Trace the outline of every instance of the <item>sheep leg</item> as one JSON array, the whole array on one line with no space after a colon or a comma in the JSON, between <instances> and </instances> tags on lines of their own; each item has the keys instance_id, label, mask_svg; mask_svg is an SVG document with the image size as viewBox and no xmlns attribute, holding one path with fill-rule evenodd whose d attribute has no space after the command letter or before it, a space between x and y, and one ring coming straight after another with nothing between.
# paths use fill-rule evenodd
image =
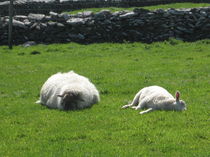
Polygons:
<instances>
[{"instance_id":1,"label":"sheep leg","mask_svg":"<svg viewBox=\"0 0 210 157\"><path fill-rule=\"evenodd\" d=\"M128 107L132 107L132 108L135 107L135 105L137 105L139 100L139 97L140 97L140 92L136 94L131 104L127 104L127 105L122 106L123 109L128 108ZM132 107L132 106L134 106Z\"/></svg>"},{"instance_id":2,"label":"sheep leg","mask_svg":"<svg viewBox=\"0 0 210 157\"><path fill-rule=\"evenodd\" d=\"M34 103L39 104L41 104L41 102L42 101L38 100Z\"/></svg>"},{"instance_id":3,"label":"sheep leg","mask_svg":"<svg viewBox=\"0 0 210 157\"><path fill-rule=\"evenodd\" d=\"M140 103L136 106L132 107L133 109L137 110L145 108L146 104L147 104L147 100L145 98L143 101L139 102Z\"/></svg>"},{"instance_id":4,"label":"sheep leg","mask_svg":"<svg viewBox=\"0 0 210 157\"><path fill-rule=\"evenodd\" d=\"M140 112L140 114L144 114L155 110L152 108L150 108L144 111Z\"/></svg>"},{"instance_id":5,"label":"sheep leg","mask_svg":"<svg viewBox=\"0 0 210 157\"><path fill-rule=\"evenodd\" d=\"M141 106L140 105L136 106L134 106L131 108L137 110L141 109Z\"/></svg>"},{"instance_id":6,"label":"sheep leg","mask_svg":"<svg viewBox=\"0 0 210 157\"><path fill-rule=\"evenodd\" d=\"M132 104L129 104L122 106L122 109L124 109L132 106Z\"/></svg>"},{"instance_id":7,"label":"sheep leg","mask_svg":"<svg viewBox=\"0 0 210 157\"><path fill-rule=\"evenodd\" d=\"M130 108L137 110L137 107L139 106L133 106Z\"/></svg>"},{"instance_id":8,"label":"sheep leg","mask_svg":"<svg viewBox=\"0 0 210 157\"><path fill-rule=\"evenodd\" d=\"M35 103L37 104L44 105L41 100L37 100Z\"/></svg>"}]
</instances>

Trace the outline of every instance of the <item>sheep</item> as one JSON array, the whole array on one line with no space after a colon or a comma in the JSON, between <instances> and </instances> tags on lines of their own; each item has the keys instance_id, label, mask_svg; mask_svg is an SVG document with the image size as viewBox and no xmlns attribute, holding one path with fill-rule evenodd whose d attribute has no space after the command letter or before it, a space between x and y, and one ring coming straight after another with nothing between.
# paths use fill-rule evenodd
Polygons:
<instances>
[{"instance_id":1,"label":"sheep","mask_svg":"<svg viewBox=\"0 0 210 157\"><path fill-rule=\"evenodd\" d=\"M99 103L100 99L99 93L95 86L90 82L88 78L85 77L75 73L74 71L70 71L66 73L62 73L60 72L55 74L48 78L48 79L43 85L40 92L40 97L38 101L36 103L44 105L50 108L64 110L71 110L82 109L90 107L94 104Z\"/></svg>"},{"instance_id":2,"label":"sheep","mask_svg":"<svg viewBox=\"0 0 210 157\"><path fill-rule=\"evenodd\" d=\"M183 100L179 100L180 95L181 94L177 91L175 95L176 99L165 89L159 86L150 86L142 89L136 94L131 104L125 105L121 108L126 108L131 107L136 110L141 109L148 109L139 113L142 114L143 114L156 110L174 110L179 111L186 110L186 105L184 101Z\"/></svg>"}]
</instances>

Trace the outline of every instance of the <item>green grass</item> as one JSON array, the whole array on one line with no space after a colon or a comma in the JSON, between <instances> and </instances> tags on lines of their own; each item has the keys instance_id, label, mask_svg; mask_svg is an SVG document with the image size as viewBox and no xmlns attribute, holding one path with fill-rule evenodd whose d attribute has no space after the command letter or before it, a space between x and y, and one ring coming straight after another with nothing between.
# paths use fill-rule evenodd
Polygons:
<instances>
[{"instance_id":1,"label":"green grass","mask_svg":"<svg viewBox=\"0 0 210 157\"><path fill-rule=\"evenodd\" d=\"M39 45L26 48L16 45L12 51L4 46L0 47L0 141L0 156L19 156L23 157L36 156L73 156L78 157L82 156L109 157L160 156L183 156L205 157L210 156L210 47L210 40L205 40L191 43L187 43L175 40L170 40L167 42L159 42L151 44L133 43L115 44L109 43L85 45L81 45L73 43L66 44ZM34 103L38 98L40 88L49 76L59 71L65 72L73 69L76 72L89 78L97 87L100 91L101 95L101 102L88 109L77 111L71 111L67 112L49 109ZM157 111L143 115L138 115L139 112L131 109L124 110L120 107L130 101L139 89L151 85L159 85L165 87L169 92L173 93L177 90L181 91L181 97L188 105L188 110L183 112L175 112ZM41 54L33 55L32 51L37 51Z\"/></svg>"},{"instance_id":2,"label":"green grass","mask_svg":"<svg viewBox=\"0 0 210 157\"><path fill-rule=\"evenodd\" d=\"M92 8L77 10L69 12L69 13L74 14L79 13L77 12L89 11L93 11L94 13L98 12L102 10L110 10L111 12L120 11L126 10L131 11L135 8L142 8L151 10L162 9L167 10L165 9L173 8L175 9L188 8L205 7L209 7L210 5L209 3L173 3L171 4L157 5L151 6L139 7L123 8L114 7L100 8Z\"/></svg>"}]
</instances>

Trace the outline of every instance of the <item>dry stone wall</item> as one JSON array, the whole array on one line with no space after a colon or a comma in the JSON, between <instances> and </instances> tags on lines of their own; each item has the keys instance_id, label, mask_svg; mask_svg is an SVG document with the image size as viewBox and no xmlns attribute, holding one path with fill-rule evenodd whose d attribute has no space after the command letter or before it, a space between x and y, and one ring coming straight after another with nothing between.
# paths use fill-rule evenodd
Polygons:
<instances>
[{"instance_id":1,"label":"dry stone wall","mask_svg":"<svg viewBox=\"0 0 210 157\"><path fill-rule=\"evenodd\" d=\"M186 41L194 41L202 39L210 38L210 8L194 8L192 9L186 9L178 10L174 9L164 10L161 9L153 11L142 9L135 9L132 11L123 11L112 13L106 10L96 13L89 11L72 15L64 13L60 14L53 12L45 15L43 14L33 14L31 13L27 16L21 15L17 15L14 17L13 30L13 44L22 44L29 41L33 41L37 43L42 43L46 44L53 43L58 43L75 42L87 44L87 43L104 42L118 42L131 41L129 42L139 41L147 43L166 40L172 38L180 39ZM2 17L0 21L0 45L6 45L8 36L8 17Z\"/></svg>"}]
</instances>

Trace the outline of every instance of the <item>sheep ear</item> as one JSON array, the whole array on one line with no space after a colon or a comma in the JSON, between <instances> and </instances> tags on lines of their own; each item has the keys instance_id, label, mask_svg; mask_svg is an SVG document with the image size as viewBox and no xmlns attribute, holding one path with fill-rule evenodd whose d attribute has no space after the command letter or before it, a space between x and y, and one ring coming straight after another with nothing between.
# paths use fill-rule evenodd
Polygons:
<instances>
[{"instance_id":1,"label":"sheep ear","mask_svg":"<svg viewBox=\"0 0 210 157\"><path fill-rule=\"evenodd\" d=\"M61 99L66 99L66 98L68 95L69 94L65 93L61 95L58 94L57 96L63 98Z\"/></svg>"},{"instance_id":2,"label":"sheep ear","mask_svg":"<svg viewBox=\"0 0 210 157\"><path fill-rule=\"evenodd\" d=\"M74 96L74 98L79 96L79 93L69 92L63 94L62 95L58 94L57 96L62 98L65 99L66 97L70 97L73 98Z\"/></svg>"},{"instance_id":3,"label":"sheep ear","mask_svg":"<svg viewBox=\"0 0 210 157\"><path fill-rule=\"evenodd\" d=\"M176 101L179 101L180 93L178 90L176 93Z\"/></svg>"},{"instance_id":4,"label":"sheep ear","mask_svg":"<svg viewBox=\"0 0 210 157\"><path fill-rule=\"evenodd\" d=\"M64 97L64 95L59 95L59 94L56 96L60 97Z\"/></svg>"}]
</instances>

